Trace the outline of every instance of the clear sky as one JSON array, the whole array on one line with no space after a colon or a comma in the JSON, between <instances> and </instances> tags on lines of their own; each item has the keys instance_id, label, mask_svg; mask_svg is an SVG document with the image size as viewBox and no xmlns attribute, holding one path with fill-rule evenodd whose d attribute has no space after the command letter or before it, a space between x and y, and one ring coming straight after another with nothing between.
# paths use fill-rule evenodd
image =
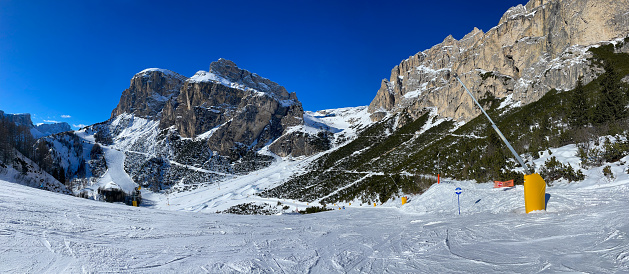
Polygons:
<instances>
[{"instance_id":1,"label":"clear sky","mask_svg":"<svg viewBox=\"0 0 629 274\"><path fill-rule=\"evenodd\" d=\"M472 1L353 1L335 0L331 1L307 0L276 1L96 0L65 1L0 0L0 109L8 113L31 113L35 123L50 121L65 121L74 126L91 124L107 120L133 75L143 69L155 67L169 69L189 77L199 70L209 70L209 64L220 58L232 60L239 66L285 86L289 92L295 92L306 110L313 110L368 105L374 97L383 78L389 78L391 69L401 61L442 41L450 33L458 40L475 27L486 31L497 24L501 16L509 7L527 3L521 0L490 1L486 0Z\"/></svg>"}]
</instances>

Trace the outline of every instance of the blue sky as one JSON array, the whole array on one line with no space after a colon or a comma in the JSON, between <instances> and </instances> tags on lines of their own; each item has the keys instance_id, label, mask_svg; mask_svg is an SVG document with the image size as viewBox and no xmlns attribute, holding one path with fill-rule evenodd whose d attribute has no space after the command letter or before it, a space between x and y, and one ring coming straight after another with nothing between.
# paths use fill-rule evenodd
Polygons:
<instances>
[{"instance_id":1,"label":"blue sky","mask_svg":"<svg viewBox=\"0 0 629 274\"><path fill-rule=\"evenodd\" d=\"M208 70L211 62L221 58L232 60L240 67L275 81L297 95L306 110L311 110L368 105L375 95L383 78L389 78L391 69L401 61L442 41L450 33L458 40L475 27L486 31L497 24L503 13L510 7L527 1L342 1L313 1L303 0L281 1L179 1L110 0L58 1L1 0L0 5L0 109L8 113L31 113L35 123L50 121L64 121L74 125L87 125L107 120L133 75L146 68L155 67L169 69L189 77L199 70Z\"/></svg>"}]
</instances>

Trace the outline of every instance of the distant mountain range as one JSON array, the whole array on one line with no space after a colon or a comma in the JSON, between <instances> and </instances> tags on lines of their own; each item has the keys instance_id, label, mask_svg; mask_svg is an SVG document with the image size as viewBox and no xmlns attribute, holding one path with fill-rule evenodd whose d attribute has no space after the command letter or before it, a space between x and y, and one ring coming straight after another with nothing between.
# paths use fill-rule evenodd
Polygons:
<instances>
[{"instance_id":1,"label":"distant mountain range","mask_svg":"<svg viewBox=\"0 0 629 274\"><path fill-rule=\"evenodd\" d=\"M31 132L34 138L39 138L55 134L72 130L71 126L68 123L64 122L45 124L34 125L31 119L31 115L27 113L21 114L7 114L0 110L0 115L13 122L17 125L22 125L31 128Z\"/></svg>"}]
</instances>

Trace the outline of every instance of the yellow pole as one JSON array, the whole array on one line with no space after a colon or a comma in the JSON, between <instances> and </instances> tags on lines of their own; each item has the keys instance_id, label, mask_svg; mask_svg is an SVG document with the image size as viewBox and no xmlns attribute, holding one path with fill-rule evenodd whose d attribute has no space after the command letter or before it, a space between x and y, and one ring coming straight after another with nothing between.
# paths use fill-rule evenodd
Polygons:
<instances>
[{"instance_id":1,"label":"yellow pole","mask_svg":"<svg viewBox=\"0 0 629 274\"><path fill-rule=\"evenodd\" d=\"M524 189L525 209L527 214L532 211L541 210L545 210L545 191L546 183L538 173L528 175L524 175Z\"/></svg>"}]
</instances>

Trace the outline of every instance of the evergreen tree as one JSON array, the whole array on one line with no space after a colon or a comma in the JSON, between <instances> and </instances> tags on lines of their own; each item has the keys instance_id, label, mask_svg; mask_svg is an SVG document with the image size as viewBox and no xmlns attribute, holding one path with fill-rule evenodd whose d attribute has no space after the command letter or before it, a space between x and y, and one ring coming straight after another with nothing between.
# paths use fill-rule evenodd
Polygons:
<instances>
[{"instance_id":1,"label":"evergreen tree","mask_svg":"<svg viewBox=\"0 0 629 274\"><path fill-rule=\"evenodd\" d=\"M626 99L624 93L621 92L619 78L617 73L609 62L605 62L605 73L602 75L600 84L601 90L595 112L594 120L598 123L605 123L615 121L627 117L626 104Z\"/></svg>"},{"instance_id":2,"label":"evergreen tree","mask_svg":"<svg viewBox=\"0 0 629 274\"><path fill-rule=\"evenodd\" d=\"M568 113L568 120L570 125L574 128L580 128L588 125L590 121L588 110L587 98L583 86L583 82L582 77L579 77L577 84L574 90L570 99Z\"/></svg>"}]
</instances>

